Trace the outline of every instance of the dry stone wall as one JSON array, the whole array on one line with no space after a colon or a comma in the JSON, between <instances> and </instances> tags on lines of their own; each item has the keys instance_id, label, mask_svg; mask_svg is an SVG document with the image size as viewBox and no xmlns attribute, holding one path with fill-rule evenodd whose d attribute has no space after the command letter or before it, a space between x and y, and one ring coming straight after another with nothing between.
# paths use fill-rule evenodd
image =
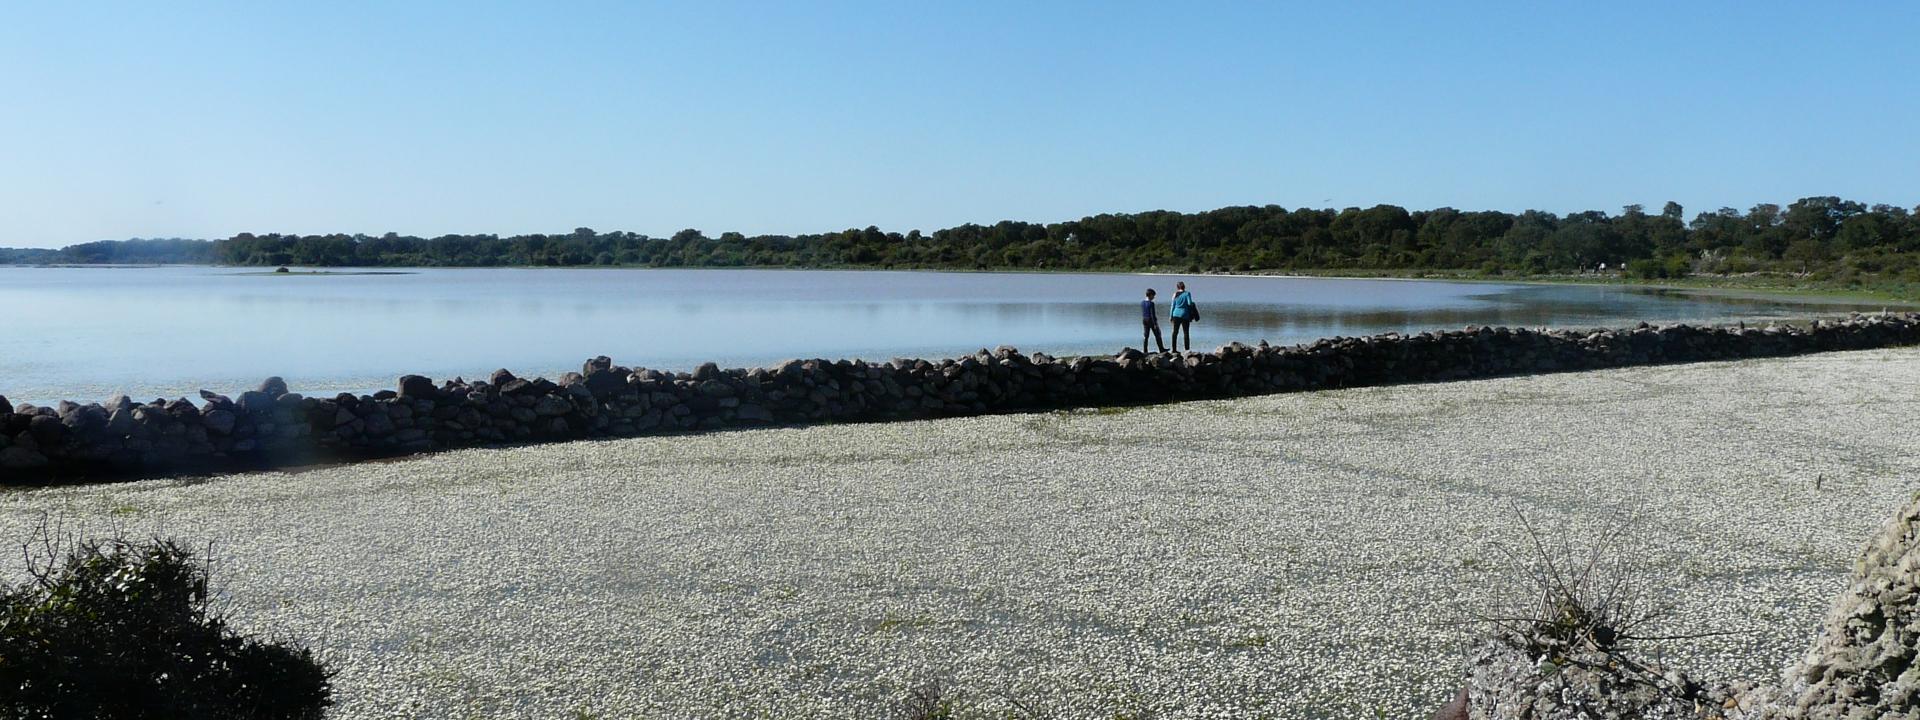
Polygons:
<instances>
[{"instance_id":1,"label":"dry stone wall","mask_svg":"<svg viewBox=\"0 0 1920 720\"><path fill-rule=\"evenodd\" d=\"M944 360L794 360L771 368L723 369L709 363L688 374L622 367L601 356L556 380L519 378L502 369L485 380L436 382L417 375L401 377L395 390L320 398L293 393L279 377L232 398L202 390L199 405L182 398L139 403L123 396L102 404L12 405L0 397L0 482L18 483L215 471L337 461L474 446L625 436L776 424L893 420L1238 396L1368 385L1440 381L1651 364L1767 357L1920 343L1920 313L1884 314L1772 327L1673 325L1591 330L1491 328L1334 338L1293 346L1231 344L1207 353L1145 354L1129 349L1111 357L1056 358L1006 347Z\"/></svg>"}]
</instances>

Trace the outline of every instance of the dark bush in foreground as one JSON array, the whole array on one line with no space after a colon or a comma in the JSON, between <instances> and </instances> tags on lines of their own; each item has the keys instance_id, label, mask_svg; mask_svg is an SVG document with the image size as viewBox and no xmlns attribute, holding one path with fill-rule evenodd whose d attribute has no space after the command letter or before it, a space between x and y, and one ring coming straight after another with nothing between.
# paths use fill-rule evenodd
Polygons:
<instances>
[{"instance_id":1,"label":"dark bush in foreground","mask_svg":"<svg viewBox=\"0 0 1920 720\"><path fill-rule=\"evenodd\" d=\"M165 540L143 543L116 540L80 543L60 553L50 541L28 551L30 581L0 589L0 718L188 718L192 719L319 718L330 703L330 675L306 649L236 634L209 607L207 568L176 543Z\"/></svg>"}]
</instances>

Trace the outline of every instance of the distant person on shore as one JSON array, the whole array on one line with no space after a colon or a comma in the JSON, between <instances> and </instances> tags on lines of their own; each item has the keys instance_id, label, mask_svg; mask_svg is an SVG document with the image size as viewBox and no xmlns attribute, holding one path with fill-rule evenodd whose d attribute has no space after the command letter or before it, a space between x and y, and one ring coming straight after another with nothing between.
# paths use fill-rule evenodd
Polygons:
<instances>
[{"instance_id":1,"label":"distant person on shore","mask_svg":"<svg viewBox=\"0 0 1920 720\"><path fill-rule=\"evenodd\" d=\"M1183 282L1177 282L1176 287L1176 294L1171 303L1170 314L1172 325L1172 343L1175 350L1191 350L1191 324L1199 319L1199 313L1190 293ZM1183 333L1185 338L1185 345L1182 349Z\"/></svg>"},{"instance_id":2,"label":"distant person on shore","mask_svg":"<svg viewBox=\"0 0 1920 720\"><path fill-rule=\"evenodd\" d=\"M1143 328L1142 352L1147 353L1147 340L1150 336L1158 347L1160 353L1166 353L1168 349L1163 339L1157 320L1157 311L1154 299L1156 294L1152 288L1148 288L1145 293L1145 298L1141 304Z\"/></svg>"}]
</instances>

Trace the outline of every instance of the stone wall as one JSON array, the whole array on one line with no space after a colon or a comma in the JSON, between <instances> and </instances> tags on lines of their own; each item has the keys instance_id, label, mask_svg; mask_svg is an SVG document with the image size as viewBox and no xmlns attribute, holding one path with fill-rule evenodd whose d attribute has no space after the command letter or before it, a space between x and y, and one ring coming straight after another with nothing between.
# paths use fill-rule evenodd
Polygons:
<instances>
[{"instance_id":1,"label":"stone wall","mask_svg":"<svg viewBox=\"0 0 1920 720\"><path fill-rule=\"evenodd\" d=\"M139 403L123 396L102 404L15 407L0 398L0 481L16 483L242 469L346 460L464 447L827 421L871 421L1241 396L1342 387L1451 380L1651 364L1778 356L1920 343L1920 312L1761 328L1681 325L1591 330L1539 330L1496 328L1329 339L1293 346L1229 344L1209 353L1145 354L1129 349L1111 357L1054 358L1004 347L956 359L865 361L794 360L772 368L722 370L710 363L689 374L625 368L602 356L557 380L517 378L503 369L484 381L455 380L439 384L418 375L401 377L395 390L312 399L293 392L277 377L233 398L203 391L200 405L183 399Z\"/></svg>"}]
</instances>

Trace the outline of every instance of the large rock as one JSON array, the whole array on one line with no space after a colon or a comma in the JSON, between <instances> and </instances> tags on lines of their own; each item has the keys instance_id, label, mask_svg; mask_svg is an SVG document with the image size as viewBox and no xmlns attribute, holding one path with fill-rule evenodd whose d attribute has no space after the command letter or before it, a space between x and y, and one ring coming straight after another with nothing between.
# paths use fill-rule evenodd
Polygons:
<instances>
[{"instance_id":1,"label":"large rock","mask_svg":"<svg viewBox=\"0 0 1920 720\"><path fill-rule=\"evenodd\" d=\"M399 378L398 385L399 396L411 399L431 399L437 397L438 389L430 378L418 375L406 375Z\"/></svg>"},{"instance_id":2,"label":"large rock","mask_svg":"<svg viewBox=\"0 0 1920 720\"><path fill-rule=\"evenodd\" d=\"M1852 581L1832 606L1815 640L1804 656L1786 670L1780 686L1756 690L1744 704L1752 709L1745 717L1770 720L1920 720L1920 497L1916 497L1887 522L1855 563Z\"/></svg>"},{"instance_id":3,"label":"large rock","mask_svg":"<svg viewBox=\"0 0 1920 720\"><path fill-rule=\"evenodd\" d=\"M693 373L693 379L703 381L716 379L720 377L721 373L720 369L716 363L710 362L706 362L698 366Z\"/></svg>"},{"instance_id":4,"label":"large rock","mask_svg":"<svg viewBox=\"0 0 1920 720\"><path fill-rule=\"evenodd\" d=\"M38 415L31 420L29 426L31 432L38 443L43 447L57 447L65 441L70 431L69 427L63 423L58 416L50 415Z\"/></svg>"},{"instance_id":5,"label":"large rock","mask_svg":"<svg viewBox=\"0 0 1920 720\"><path fill-rule=\"evenodd\" d=\"M1726 687L1703 688L1676 671L1658 669L1638 659L1585 649L1565 657L1547 657L1525 651L1527 641L1509 633L1482 646L1473 657L1467 685L1467 717L1476 720L1552 720L1580 718L1668 718L1746 720L1920 720L1920 610L1920 497L1915 497L1883 527L1856 562L1850 586L1836 599L1810 649L1786 670L1779 685L1755 687L1745 680Z\"/></svg>"},{"instance_id":6,"label":"large rock","mask_svg":"<svg viewBox=\"0 0 1920 720\"><path fill-rule=\"evenodd\" d=\"M124 436L132 432L135 427L132 410L126 409L116 409L111 412L105 427L109 435L116 436Z\"/></svg>"},{"instance_id":7,"label":"large rock","mask_svg":"<svg viewBox=\"0 0 1920 720\"><path fill-rule=\"evenodd\" d=\"M565 415L573 410L573 405L564 398L552 395L541 397L532 410L538 415L551 417Z\"/></svg>"},{"instance_id":8,"label":"large rock","mask_svg":"<svg viewBox=\"0 0 1920 720\"><path fill-rule=\"evenodd\" d=\"M38 451L16 445L0 449L0 468L11 470L31 470L46 467L49 463L49 459Z\"/></svg>"},{"instance_id":9,"label":"large rock","mask_svg":"<svg viewBox=\"0 0 1920 720\"><path fill-rule=\"evenodd\" d=\"M236 426L237 418L234 413L223 408L216 408L203 414L203 425L208 431L220 435L230 434Z\"/></svg>"},{"instance_id":10,"label":"large rock","mask_svg":"<svg viewBox=\"0 0 1920 720\"><path fill-rule=\"evenodd\" d=\"M377 410L366 418L364 422L366 434L371 437L384 437L395 432L397 427L389 413Z\"/></svg>"},{"instance_id":11,"label":"large rock","mask_svg":"<svg viewBox=\"0 0 1920 720\"><path fill-rule=\"evenodd\" d=\"M605 367L596 367L586 374L583 384L587 390L592 396L604 399L613 397L625 391L627 387L627 383L623 375Z\"/></svg>"},{"instance_id":12,"label":"large rock","mask_svg":"<svg viewBox=\"0 0 1920 720\"><path fill-rule=\"evenodd\" d=\"M167 412L184 419L189 419L198 418L200 414L199 409L190 402L184 398L178 398L168 403L165 408Z\"/></svg>"},{"instance_id":13,"label":"large rock","mask_svg":"<svg viewBox=\"0 0 1920 720\"><path fill-rule=\"evenodd\" d=\"M1623 650L1582 647L1560 656L1531 652L1527 639L1505 633L1482 644L1470 661L1464 716L1476 720L1708 720L1702 709L1710 704L1706 692L1681 674L1645 664L1644 659L1626 658ZM1463 717L1456 708L1454 717Z\"/></svg>"},{"instance_id":14,"label":"large rock","mask_svg":"<svg viewBox=\"0 0 1920 720\"><path fill-rule=\"evenodd\" d=\"M75 432L87 432L96 426L94 419L98 414L103 416L107 411L98 405L73 405L73 403L60 403L60 422Z\"/></svg>"},{"instance_id":15,"label":"large rock","mask_svg":"<svg viewBox=\"0 0 1920 720\"><path fill-rule=\"evenodd\" d=\"M273 376L264 380L257 389L258 391L266 394L271 397L278 397L289 392L286 382L280 376Z\"/></svg>"},{"instance_id":16,"label":"large rock","mask_svg":"<svg viewBox=\"0 0 1920 720\"><path fill-rule=\"evenodd\" d=\"M237 406L241 411L251 414L271 413L275 407L275 397L264 392L255 390L241 393L236 402Z\"/></svg>"}]
</instances>

